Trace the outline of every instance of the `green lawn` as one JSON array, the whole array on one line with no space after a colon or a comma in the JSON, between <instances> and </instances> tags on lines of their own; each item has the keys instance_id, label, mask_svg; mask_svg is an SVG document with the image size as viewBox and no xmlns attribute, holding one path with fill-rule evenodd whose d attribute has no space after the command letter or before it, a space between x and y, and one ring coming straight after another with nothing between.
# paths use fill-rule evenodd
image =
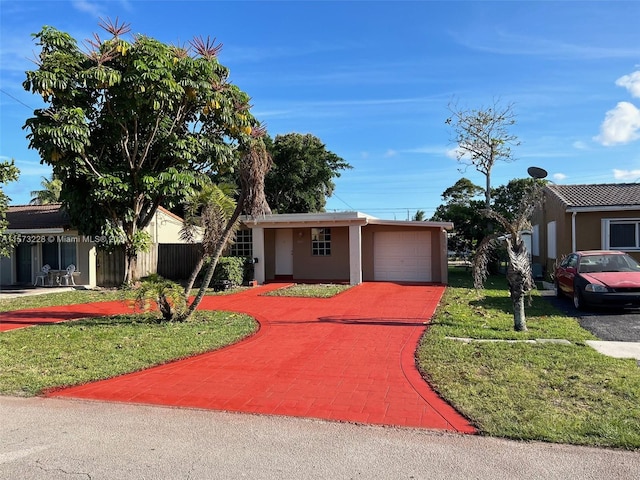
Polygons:
<instances>
[{"instance_id":1,"label":"green lawn","mask_svg":"<svg viewBox=\"0 0 640 480\"><path fill-rule=\"evenodd\" d=\"M263 294L266 296L302 297L317 298L330 298L350 288L350 285L326 284L296 284L270 291Z\"/></svg>"},{"instance_id":2,"label":"green lawn","mask_svg":"<svg viewBox=\"0 0 640 480\"><path fill-rule=\"evenodd\" d=\"M0 333L0 394L24 396L37 395L46 389L90 382L144 369L156 365L220 348L238 341L255 332L258 327L257 321L246 315L230 312L197 311L190 321L179 323L161 323L151 314L124 315L92 318L62 323L36 326ZM2 311L105 300L122 300L124 292L112 291L103 292L75 291L62 293L56 293L1 300Z\"/></svg>"},{"instance_id":3,"label":"green lawn","mask_svg":"<svg viewBox=\"0 0 640 480\"><path fill-rule=\"evenodd\" d=\"M492 277L483 292L477 292L471 288L470 273L462 271L452 271L448 288L430 326L423 337L418 350L418 364L424 376L440 394L471 420L483 434L509 438L635 449L640 449L640 369L635 360L619 360L602 355L584 344L584 340L595 338L582 328L575 319L562 316L534 291L532 306L527 308L528 332L519 333L513 332L513 318L505 280L501 277ZM560 338L570 340L570 345L493 342L462 343L444 337L469 337L479 339L515 339Z\"/></svg>"}]
</instances>

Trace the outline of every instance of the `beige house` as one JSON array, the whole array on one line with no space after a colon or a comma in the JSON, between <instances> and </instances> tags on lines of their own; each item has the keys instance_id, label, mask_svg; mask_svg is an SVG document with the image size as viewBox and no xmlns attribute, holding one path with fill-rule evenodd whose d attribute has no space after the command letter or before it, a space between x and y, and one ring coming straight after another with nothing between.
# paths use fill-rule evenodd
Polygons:
<instances>
[{"instance_id":1,"label":"beige house","mask_svg":"<svg viewBox=\"0 0 640 480\"><path fill-rule=\"evenodd\" d=\"M454 228L451 222L428 222L383 220L358 212L337 213L289 214L275 214L253 219L243 218L243 228L238 234L231 253L254 258L254 275L258 283L282 280L301 282L340 282L355 285L365 281L428 282L447 283L447 230Z\"/></svg>"},{"instance_id":2,"label":"beige house","mask_svg":"<svg viewBox=\"0 0 640 480\"><path fill-rule=\"evenodd\" d=\"M640 260L640 183L627 184L547 185L543 192L543 204L535 212L532 221L532 262L541 264L545 272L549 273L553 271L555 263L564 256L574 251L589 250L621 250Z\"/></svg>"},{"instance_id":3,"label":"beige house","mask_svg":"<svg viewBox=\"0 0 640 480\"><path fill-rule=\"evenodd\" d=\"M6 215L9 225L4 235L17 235L18 243L9 257L0 258L0 285L23 285L32 284L44 265L48 265L54 270L62 271L72 264L76 267L75 283L89 287L117 285L122 277L124 257L116 252L110 253L98 251L93 237L79 234L70 224L68 217L59 203L47 205L32 205L10 206ZM139 262L139 274L144 275L154 272L157 264L157 245L163 243L181 243L180 234L182 219L160 206L146 230L151 236L154 247L149 255L143 256Z\"/></svg>"}]
</instances>

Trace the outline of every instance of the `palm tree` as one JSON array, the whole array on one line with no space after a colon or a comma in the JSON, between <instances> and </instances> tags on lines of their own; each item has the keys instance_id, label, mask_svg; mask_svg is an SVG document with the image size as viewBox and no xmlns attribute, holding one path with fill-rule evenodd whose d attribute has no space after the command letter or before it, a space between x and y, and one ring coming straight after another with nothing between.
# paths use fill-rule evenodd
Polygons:
<instances>
[{"instance_id":1,"label":"palm tree","mask_svg":"<svg viewBox=\"0 0 640 480\"><path fill-rule=\"evenodd\" d=\"M494 210L484 210L483 213L489 218L496 221L503 230L504 234L492 234L484 238L476 251L473 263L473 270L474 286L478 289L482 288L489 271L490 253L494 250L504 241L509 259L506 276L509 284L511 298L514 310L514 331L527 331L524 300L535 286L533 279L530 261L523 238L521 234L523 230L530 228L530 219L536 205L540 200L541 191L543 185L539 183L532 183L520 202L519 210L512 221Z\"/></svg>"},{"instance_id":2,"label":"palm tree","mask_svg":"<svg viewBox=\"0 0 640 480\"><path fill-rule=\"evenodd\" d=\"M235 195L235 187L230 184L214 184L206 181L199 191L187 198L184 205L184 222L181 233L182 239L190 243L200 242L201 254L185 288L185 297L188 298L198 275L205 263L215 252L216 246L236 208ZM237 222L231 227L234 231L237 226Z\"/></svg>"},{"instance_id":3,"label":"palm tree","mask_svg":"<svg viewBox=\"0 0 640 480\"><path fill-rule=\"evenodd\" d=\"M210 262L197 295L190 304L184 317L186 319L194 312L202 300L210 283L220 256L236 231L241 212L253 218L272 213L264 193L264 178L273 163L262 138L266 132L260 127L254 129L250 140L240 147L240 190L235 207L226 221L218 221L216 214L211 215L216 220L212 223L202 222L205 232L203 237L207 238ZM207 233L207 229L215 233L211 234ZM201 218L205 220L208 215ZM184 293L188 295L188 290Z\"/></svg>"},{"instance_id":4,"label":"palm tree","mask_svg":"<svg viewBox=\"0 0 640 480\"><path fill-rule=\"evenodd\" d=\"M59 201L62 188L62 182L52 174L51 179L47 179L46 177L42 177L41 185L44 189L42 190L31 191L30 194L32 198L29 203L31 205L42 205L54 203L58 203Z\"/></svg>"}]
</instances>

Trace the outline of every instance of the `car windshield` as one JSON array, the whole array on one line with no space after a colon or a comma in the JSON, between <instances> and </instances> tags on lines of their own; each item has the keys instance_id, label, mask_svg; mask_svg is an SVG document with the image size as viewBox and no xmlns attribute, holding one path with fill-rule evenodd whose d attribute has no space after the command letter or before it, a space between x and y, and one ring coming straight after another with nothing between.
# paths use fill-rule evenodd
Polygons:
<instances>
[{"instance_id":1,"label":"car windshield","mask_svg":"<svg viewBox=\"0 0 640 480\"><path fill-rule=\"evenodd\" d=\"M579 273L619 272L625 272L640 271L640 264L634 259L628 255L614 254L600 254L598 255L593 255L583 256L580 260L579 269Z\"/></svg>"}]
</instances>

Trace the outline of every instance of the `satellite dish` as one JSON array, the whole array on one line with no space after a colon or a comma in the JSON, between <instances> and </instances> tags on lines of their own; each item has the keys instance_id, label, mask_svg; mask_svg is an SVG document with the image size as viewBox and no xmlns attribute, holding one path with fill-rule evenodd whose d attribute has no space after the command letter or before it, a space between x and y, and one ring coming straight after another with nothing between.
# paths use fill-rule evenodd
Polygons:
<instances>
[{"instance_id":1,"label":"satellite dish","mask_svg":"<svg viewBox=\"0 0 640 480\"><path fill-rule=\"evenodd\" d=\"M538 167L532 166L533 167L529 167L527 171L530 176L535 179L543 179L548 175L547 171L543 169Z\"/></svg>"}]
</instances>

